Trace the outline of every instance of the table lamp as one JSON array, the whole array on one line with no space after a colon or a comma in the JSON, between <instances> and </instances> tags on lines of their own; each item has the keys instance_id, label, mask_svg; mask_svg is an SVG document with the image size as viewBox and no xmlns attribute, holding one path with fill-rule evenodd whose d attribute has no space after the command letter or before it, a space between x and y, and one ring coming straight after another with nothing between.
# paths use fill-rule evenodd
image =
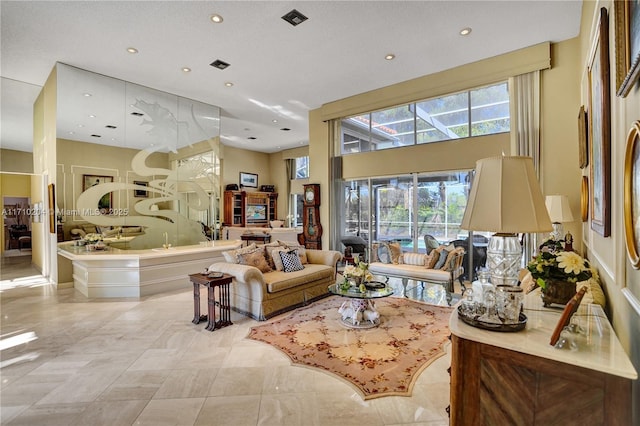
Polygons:
<instances>
[{"instance_id":1,"label":"table lamp","mask_svg":"<svg viewBox=\"0 0 640 426\"><path fill-rule=\"evenodd\" d=\"M525 233L548 232L553 229L536 176L531 158L519 156L498 156L478 160L468 202L461 225L462 229L477 231L488 231L496 233L489 239L487 250L487 264L492 285L518 285L518 273L521 268L522 248L516 233Z\"/></svg>"},{"instance_id":2,"label":"table lamp","mask_svg":"<svg viewBox=\"0 0 640 426\"><path fill-rule=\"evenodd\" d=\"M551 235L554 240L560 241L565 239L562 223L575 221L574 220L570 207L568 197L564 195L547 195L545 201L546 207L553 225L553 230Z\"/></svg>"}]
</instances>

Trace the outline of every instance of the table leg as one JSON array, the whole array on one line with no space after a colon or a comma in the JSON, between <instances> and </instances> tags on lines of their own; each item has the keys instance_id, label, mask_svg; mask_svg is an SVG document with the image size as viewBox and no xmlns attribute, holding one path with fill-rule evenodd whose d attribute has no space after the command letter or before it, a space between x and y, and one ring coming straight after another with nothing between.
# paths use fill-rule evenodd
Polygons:
<instances>
[{"instance_id":1,"label":"table leg","mask_svg":"<svg viewBox=\"0 0 640 426\"><path fill-rule=\"evenodd\" d=\"M208 322L206 330L210 331L214 331L216 323L215 316L215 290L212 284L207 285L208 291Z\"/></svg>"},{"instance_id":2,"label":"table leg","mask_svg":"<svg viewBox=\"0 0 640 426\"><path fill-rule=\"evenodd\" d=\"M200 284L199 284L195 282L193 283L194 287L194 317L192 321L192 323L197 324L199 324L201 320L207 319L206 318L206 316L201 316L200 311Z\"/></svg>"},{"instance_id":3,"label":"table leg","mask_svg":"<svg viewBox=\"0 0 640 426\"><path fill-rule=\"evenodd\" d=\"M219 286L220 298L219 308L220 310L220 319L216 325L216 328L220 328L225 327L232 324L230 317L230 293L229 284L224 284Z\"/></svg>"}]
</instances>

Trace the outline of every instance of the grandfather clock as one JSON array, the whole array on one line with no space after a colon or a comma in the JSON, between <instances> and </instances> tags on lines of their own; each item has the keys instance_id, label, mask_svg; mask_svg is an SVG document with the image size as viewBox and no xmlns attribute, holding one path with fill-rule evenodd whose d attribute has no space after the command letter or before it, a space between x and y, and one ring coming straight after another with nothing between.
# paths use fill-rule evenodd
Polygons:
<instances>
[{"instance_id":1,"label":"grandfather clock","mask_svg":"<svg viewBox=\"0 0 640 426\"><path fill-rule=\"evenodd\" d=\"M319 211L320 199L320 184L304 184L304 190L303 213L303 234L305 247L311 249L321 249L322 227L320 223L320 215Z\"/></svg>"}]
</instances>

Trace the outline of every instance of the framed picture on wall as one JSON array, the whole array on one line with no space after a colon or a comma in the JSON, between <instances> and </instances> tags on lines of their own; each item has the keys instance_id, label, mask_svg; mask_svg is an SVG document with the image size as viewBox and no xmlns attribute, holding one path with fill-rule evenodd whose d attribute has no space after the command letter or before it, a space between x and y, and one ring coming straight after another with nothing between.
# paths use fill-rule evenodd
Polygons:
<instances>
[{"instance_id":1,"label":"framed picture on wall","mask_svg":"<svg viewBox=\"0 0 640 426\"><path fill-rule=\"evenodd\" d=\"M134 192L134 197L139 198L147 198L148 196L148 191L141 189L135 189ZM133 183L137 186L141 186L148 187L148 182L144 181L134 181Z\"/></svg>"},{"instance_id":2,"label":"framed picture on wall","mask_svg":"<svg viewBox=\"0 0 640 426\"><path fill-rule=\"evenodd\" d=\"M258 176L259 175L250 173L240 172L240 185L245 187L249 187L256 188L258 187Z\"/></svg>"},{"instance_id":3,"label":"framed picture on wall","mask_svg":"<svg viewBox=\"0 0 640 426\"><path fill-rule=\"evenodd\" d=\"M608 16L606 8L601 8L598 29L595 37L588 68L589 92L589 112L588 116L589 128L589 138L591 151L590 160L591 167L590 171L591 227L594 231L605 237L610 235L611 212L610 197L611 188L610 175L611 156L610 151L610 104L608 34Z\"/></svg>"},{"instance_id":4,"label":"framed picture on wall","mask_svg":"<svg viewBox=\"0 0 640 426\"><path fill-rule=\"evenodd\" d=\"M57 233L56 221L55 200L55 187L53 183L48 185L48 213L49 219L50 233Z\"/></svg>"},{"instance_id":5,"label":"framed picture on wall","mask_svg":"<svg viewBox=\"0 0 640 426\"><path fill-rule=\"evenodd\" d=\"M616 42L615 47L617 96L626 97L633 87L640 79L640 1L636 0L616 0L614 3L614 16Z\"/></svg>"},{"instance_id":6,"label":"framed picture on wall","mask_svg":"<svg viewBox=\"0 0 640 426\"><path fill-rule=\"evenodd\" d=\"M105 183L112 183L114 179L113 176L92 175L88 175L84 174L83 177L83 192L92 187ZM109 191L102 196L99 201L97 207L102 214L108 214L111 210L113 205L112 200L112 193L113 192Z\"/></svg>"},{"instance_id":7,"label":"framed picture on wall","mask_svg":"<svg viewBox=\"0 0 640 426\"><path fill-rule=\"evenodd\" d=\"M585 168L588 164L588 139L587 135L588 131L587 122L587 114L583 105L582 107L581 105L578 116L579 144L579 166L581 169Z\"/></svg>"},{"instance_id":8,"label":"framed picture on wall","mask_svg":"<svg viewBox=\"0 0 640 426\"><path fill-rule=\"evenodd\" d=\"M628 257L631 264L634 269L640 269L640 121L636 121L629 133L626 144L626 148L624 174L624 213L625 235Z\"/></svg>"}]
</instances>

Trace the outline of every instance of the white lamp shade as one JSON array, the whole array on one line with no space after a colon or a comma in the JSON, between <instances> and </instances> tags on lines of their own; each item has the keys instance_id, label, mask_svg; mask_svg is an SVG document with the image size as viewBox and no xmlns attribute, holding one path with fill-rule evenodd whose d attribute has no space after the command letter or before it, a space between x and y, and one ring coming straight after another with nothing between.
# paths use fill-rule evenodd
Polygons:
<instances>
[{"instance_id":1,"label":"white lamp shade","mask_svg":"<svg viewBox=\"0 0 640 426\"><path fill-rule=\"evenodd\" d=\"M531 158L519 156L498 156L478 160L476 164L476 172L464 216L461 225L462 229L494 232L499 233L524 233L547 232L553 229L536 176Z\"/></svg>"},{"instance_id":2,"label":"white lamp shade","mask_svg":"<svg viewBox=\"0 0 640 426\"><path fill-rule=\"evenodd\" d=\"M564 195L550 195L546 197L545 202L547 210L549 214L551 221L555 223L563 223L575 221L571 211L568 197Z\"/></svg>"}]
</instances>

